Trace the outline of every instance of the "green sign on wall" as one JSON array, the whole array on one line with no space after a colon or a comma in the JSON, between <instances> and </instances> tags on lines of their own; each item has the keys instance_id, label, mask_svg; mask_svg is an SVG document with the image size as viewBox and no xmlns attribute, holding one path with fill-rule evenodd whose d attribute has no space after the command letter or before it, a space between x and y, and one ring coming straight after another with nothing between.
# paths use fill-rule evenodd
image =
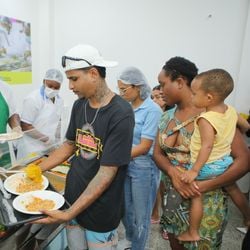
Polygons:
<instances>
[{"instance_id":1,"label":"green sign on wall","mask_svg":"<svg viewBox=\"0 0 250 250\"><path fill-rule=\"evenodd\" d=\"M0 79L10 84L17 84L32 83L32 71L31 48L31 36L30 23L18 20L14 18L9 17L0 15Z\"/></svg>"}]
</instances>

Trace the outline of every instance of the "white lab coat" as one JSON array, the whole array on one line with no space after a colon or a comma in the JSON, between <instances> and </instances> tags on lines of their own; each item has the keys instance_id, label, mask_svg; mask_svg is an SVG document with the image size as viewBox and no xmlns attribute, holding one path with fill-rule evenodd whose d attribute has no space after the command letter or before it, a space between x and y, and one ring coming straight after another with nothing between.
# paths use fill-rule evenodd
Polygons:
<instances>
[{"instance_id":1,"label":"white lab coat","mask_svg":"<svg viewBox=\"0 0 250 250\"><path fill-rule=\"evenodd\" d=\"M21 121L32 125L37 130L41 133L49 137L51 141L55 143L56 139L55 134L59 132L56 130L60 129L60 125L63 108L63 101L58 95L55 99L54 103L48 98L44 94L43 88L42 88L33 92L27 97L24 100L23 106L23 110L21 116ZM34 153L40 152L48 149L49 145L43 142L28 136L28 130L19 142L17 149L17 160L22 160L26 161Z\"/></svg>"}]
</instances>

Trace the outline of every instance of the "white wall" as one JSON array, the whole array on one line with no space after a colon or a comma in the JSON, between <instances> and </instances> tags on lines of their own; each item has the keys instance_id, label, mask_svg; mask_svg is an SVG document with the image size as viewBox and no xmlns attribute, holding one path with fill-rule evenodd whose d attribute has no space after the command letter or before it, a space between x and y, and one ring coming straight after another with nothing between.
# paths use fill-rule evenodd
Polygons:
<instances>
[{"instance_id":1,"label":"white wall","mask_svg":"<svg viewBox=\"0 0 250 250\"><path fill-rule=\"evenodd\" d=\"M102 1L96 0L0 0L0 14L31 22L32 43L33 83L18 86L14 84L14 89L19 107L22 102L23 97L41 84L44 73L49 67L60 67L60 59L63 53L73 46L79 43L88 43L97 47L107 59L119 61L119 66L108 70L108 81L111 88L115 90L117 73L126 66L133 65L142 69L152 86L157 85L157 75L166 60L173 56L183 56L194 61L201 71L217 67L225 68L231 73L236 82L236 87L228 102L236 105L240 111L248 112L247 94L250 88L248 82L250 78L248 67L250 58L250 19L249 0L242 0L238 1L232 0L143 0L108 0ZM61 91L67 106L70 106L76 97L68 90L67 79Z\"/></svg>"},{"instance_id":2,"label":"white wall","mask_svg":"<svg viewBox=\"0 0 250 250\"><path fill-rule=\"evenodd\" d=\"M194 61L201 71L217 67L224 68L230 72L238 85L239 72L242 65L242 57L249 48L245 35L249 6L249 0L231 0L186 0L128 0L124 1L118 0L107 0L103 1L95 0L54 0L54 6L55 24L54 29L55 63L59 65L59 59L63 53L71 47L79 43L88 43L97 47L107 59L115 59L120 63L117 68L108 70L109 82L111 87L115 89L117 73L125 66L132 65L139 67L146 75L152 86L157 85L157 75L166 60L173 56L183 56ZM235 96L235 90L228 100L229 103L234 104ZM72 99L72 95L64 91L68 104ZM240 80L246 72L246 69L241 69ZM239 89L245 88L239 85ZM246 60L250 60L246 55Z\"/></svg>"},{"instance_id":3,"label":"white wall","mask_svg":"<svg viewBox=\"0 0 250 250\"><path fill-rule=\"evenodd\" d=\"M250 96L249 98L250 90L250 4L248 7L248 17L246 25L245 34L243 41L243 46L241 57L241 61L239 67L239 77L235 87L236 91L235 100L235 104L236 108L242 112L249 114L250 110Z\"/></svg>"}]
</instances>

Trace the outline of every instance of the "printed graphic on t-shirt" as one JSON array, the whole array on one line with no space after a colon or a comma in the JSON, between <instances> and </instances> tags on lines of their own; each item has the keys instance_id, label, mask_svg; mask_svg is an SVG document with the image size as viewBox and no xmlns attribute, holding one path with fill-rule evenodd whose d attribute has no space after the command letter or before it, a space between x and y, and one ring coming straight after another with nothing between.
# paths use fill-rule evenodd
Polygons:
<instances>
[{"instance_id":1,"label":"printed graphic on t-shirt","mask_svg":"<svg viewBox=\"0 0 250 250\"><path fill-rule=\"evenodd\" d=\"M98 159L99 159L101 154L103 145L101 144L101 140L94 135L94 131L90 131L92 130L88 128L84 128L84 125L82 129L77 129L76 138L76 145L78 148L78 149L76 153L77 157L80 153L84 159L90 160L96 157Z\"/></svg>"}]
</instances>

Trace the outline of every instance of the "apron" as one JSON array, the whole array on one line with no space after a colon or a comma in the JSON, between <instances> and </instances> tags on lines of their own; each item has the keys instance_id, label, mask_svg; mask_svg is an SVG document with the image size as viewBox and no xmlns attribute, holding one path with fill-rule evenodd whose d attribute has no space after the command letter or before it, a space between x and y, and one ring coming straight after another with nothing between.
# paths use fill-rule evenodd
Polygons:
<instances>
[{"instance_id":1,"label":"apron","mask_svg":"<svg viewBox=\"0 0 250 250\"><path fill-rule=\"evenodd\" d=\"M57 97L54 103L49 99L44 99L44 104L40 111L39 115L36 118L32 125L36 129L43 134L47 136L55 142L55 136L57 133L57 131L60 127L60 121L63 108L61 104ZM43 142L37 139L30 137L28 131L26 131L23 137L18 144L17 159L23 161L25 161L31 158L35 155L39 155L48 149L49 145L47 145Z\"/></svg>"},{"instance_id":2,"label":"apron","mask_svg":"<svg viewBox=\"0 0 250 250\"><path fill-rule=\"evenodd\" d=\"M0 91L0 133L6 133L7 131L7 127L9 116L9 109L8 105ZM5 143L1 144L0 145L0 167L8 168L11 164L11 158L10 158L8 142Z\"/></svg>"}]
</instances>

